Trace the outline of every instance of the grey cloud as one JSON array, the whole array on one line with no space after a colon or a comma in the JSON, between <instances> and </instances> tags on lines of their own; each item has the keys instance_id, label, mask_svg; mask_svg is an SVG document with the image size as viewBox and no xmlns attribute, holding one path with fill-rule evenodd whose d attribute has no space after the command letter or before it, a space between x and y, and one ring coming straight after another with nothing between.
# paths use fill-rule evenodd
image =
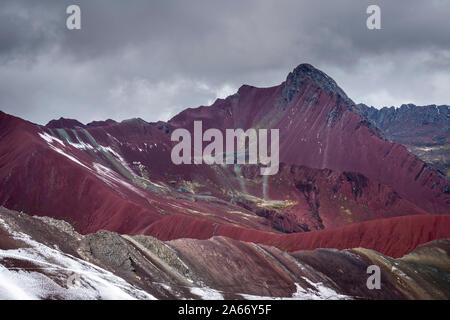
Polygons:
<instances>
[{"instance_id":1,"label":"grey cloud","mask_svg":"<svg viewBox=\"0 0 450 320\"><path fill-rule=\"evenodd\" d=\"M413 102L419 104L450 104L450 93L447 89L450 78L450 2L441 0L422 1L418 0L378 1L359 0L233 1L203 0L178 1L136 0L131 2L106 0L54 1L3 0L0 5L0 109L39 123L62 116L76 118L84 122L109 118L119 120L139 116L149 121L165 120L185 108L208 104L217 97L231 93L244 83L260 86L274 85L282 82L290 70L300 63L309 62L332 76L354 101L381 106ZM66 6L79 3L82 11L82 30L70 31L65 28ZM365 26L367 5L378 3L382 10L382 31L369 31Z\"/></svg>"}]
</instances>

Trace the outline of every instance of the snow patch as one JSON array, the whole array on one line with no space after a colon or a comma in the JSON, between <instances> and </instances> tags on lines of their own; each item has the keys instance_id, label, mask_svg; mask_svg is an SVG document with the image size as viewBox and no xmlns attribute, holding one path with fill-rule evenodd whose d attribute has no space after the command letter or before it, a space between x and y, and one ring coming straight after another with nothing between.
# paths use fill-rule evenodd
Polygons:
<instances>
[{"instance_id":1,"label":"snow patch","mask_svg":"<svg viewBox=\"0 0 450 320\"><path fill-rule=\"evenodd\" d=\"M117 184L121 185L144 197L145 197L145 194L135 187L129 183L125 181L114 171L98 163L92 163L95 171L90 168L71 155L61 149L53 144L54 141L59 142L64 148L65 146L64 142L59 139L52 136L45 132L43 133L38 133L40 137L46 141L51 149L60 154L79 165L87 169L92 172L104 182L112 187L117 187ZM128 165L124 159L116 152L110 147L99 146L99 149L109 153L113 155L120 162L123 167L127 170L134 176L135 176L133 172ZM69 142L69 146L70 145L80 150L95 149L92 145L83 142L78 139L79 143L73 143Z\"/></svg>"},{"instance_id":2,"label":"snow patch","mask_svg":"<svg viewBox=\"0 0 450 320\"><path fill-rule=\"evenodd\" d=\"M49 144L53 143L55 141L63 146L65 146L63 141L45 132L41 133L38 133L40 137L46 141Z\"/></svg>"},{"instance_id":3,"label":"snow patch","mask_svg":"<svg viewBox=\"0 0 450 320\"><path fill-rule=\"evenodd\" d=\"M79 150L93 150L94 148L93 146L84 142L80 141L77 143L69 142L70 145Z\"/></svg>"},{"instance_id":4,"label":"snow patch","mask_svg":"<svg viewBox=\"0 0 450 320\"><path fill-rule=\"evenodd\" d=\"M297 291L293 296L294 297L298 296L302 297L305 293L306 294L310 295L312 299L340 300L345 299L350 299L350 297L345 295L338 294L337 292L330 288L325 286L322 282L315 283L311 281L305 277L301 277L306 281L318 291L315 291L310 289L304 290L300 285L296 283Z\"/></svg>"},{"instance_id":5,"label":"snow patch","mask_svg":"<svg viewBox=\"0 0 450 320\"><path fill-rule=\"evenodd\" d=\"M136 176L135 175L131 169L126 161L122 158L120 154L115 151L110 147L108 146L109 147L101 146L100 144L99 148L105 152L108 152L112 154L113 156L117 158L117 159L123 167L127 170L134 176Z\"/></svg>"},{"instance_id":6,"label":"snow patch","mask_svg":"<svg viewBox=\"0 0 450 320\"><path fill-rule=\"evenodd\" d=\"M156 299L153 296L135 287L124 280L108 271L70 255L42 244L33 240L27 235L13 230L0 218L0 224L17 239L23 241L31 247L9 250L0 250L0 261L14 259L28 262L26 268L8 268L0 263L0 299L80 299L84 300L95 299ZM72 284L69 280L75 274L77 281Z\"/></svg>"},{"instance_id":7,"label":"snow patch","mask_svg":"<svg viewBox=\"0 0 450 320\"><path fill-rule=\"evenodd\" d=\"M89 170L89 168L74 157L66 153L62 150L50 144L48 145L55 151L64 156L72 161L85 168Z\"/></svg>"},{"instance_id":8,"label":"snow patch","mask_svg":"<svg viewBox=\"0 0 450 320\"><path fill-rule=\"evenodd\" d=\"M191 293L201 297L202 300L225 300L221 292L208 287L193 287L195 288L190 288Z\"/></svg>"},{"instance_id":9,"label":"snow patch","mask_svg":"<svg viewBox=\"0 0 450 320\"><path fill-rule=\"evenodd\" d=\"M145 197L145 194L135 187L129 183L125 181L114 171L98 163L93 163L93 166L96 171L96 175L103 181L107 184L112 187L116 187L117 185L118 184L123 186L144 197Z\"/></svg>"},{"instance_id":10,"label":"snow patch","mask_svg":"<svg viewBox=\"0 0 450 320\"><path fill-rule=\"evenodd\" d=\"M397 275L397 277L400 277L406 279L410 279L410 277L402 271L401 270L397 268L393 265L391 269L391 272ZM397 265L399 264L397 263L396 263Z\"/></svg>"},{"instance_id":11,"label":"snow patch","mask_svg":"<svg viewBox=\"0 0 450 320\"><path fill-rule=\"evenodd\" d=\"M291 297L280 297L260 296L244 294L240 294L244 299L249 300L346 300L351 299L351 297L344 295L339 294L334 290L323 285L321 282L315 283L311 281L304 277L301 277L306 281L312 286L314 287L314 289L308 288L305 289L301 287L299 283L295 283L296 290Z\"/></svg>"},{"instance_id":12,"label":"snow patch","mask_svg":"<svg viewBox=\"0 0 450 320\"><path fill-rule=\"evenodd\" d=\"M38 133L40 137L46 141L48 141L47 142L51 149L64 156L70 160L85 168L89 170L89 168L77 159L71 155L68 154L59 148L52 144L54 140L55 141L62 145L64 147L66 146L65 145L63 141L48 134L44 132L45 133Z\"/></svg>"}]
</instances>

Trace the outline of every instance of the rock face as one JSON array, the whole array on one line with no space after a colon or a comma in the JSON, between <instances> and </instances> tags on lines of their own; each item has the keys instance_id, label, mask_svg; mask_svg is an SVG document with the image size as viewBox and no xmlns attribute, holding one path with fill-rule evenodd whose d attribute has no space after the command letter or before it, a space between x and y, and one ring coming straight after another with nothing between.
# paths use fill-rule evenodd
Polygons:
<instances>
[{"instance_id":1,"label":"rock face","mask_svg":"<svg viewBox=\"0 0 450 320\"><path fill-rule=\"evenodd\" d=\"M353 105L354 103L337 84L337 83L326 74L309 64L302 64L297 67L287 76L282 93L282 97L285 102L289 103L305 84L312 84L329 94L339 96L348 105Z\"/></svg>"},{"instance_id":2,"label":"rock face","mask_svg":"<svg viewBox=\"0 0 450 320\"><path fill-rule=\"evenodd\" d=\"M429 164L435 167L443 173L448 176L450 175L450 106L438 106L434 105L426 106L417 106L412 104L404 105L398 108L393 107L378 109L361 104L356 106L359 111L383 132L389 140L405 145L410 151Z\"/></svg>"},{"instance_id":3,"label":"rock face","mask_svg":"<svg viewBox=\"0 0 450 320\"><path fill-rule=\"evenodd\" d=\"M242 229L246 231L248 241L260 242L275 237L270 244L285 249L278 241L286 234L339 229L355 223L373 221L373 228L396 225L396 232L409 240L399 251L392 251L391 228L375 237L379 243L369 247L385 254L402 255L419 244L444 236L435 225L437 215L450 213L450 184L442 175L399 144L387 141L381 130L357 109L334 80L310 65L299 65L280 86L268 88L241 87L237 93L225 99L219 99L211 106L185 110L166 123L148 123L141 119L132 119L118 123L113 121L95 122L85 126L77 122L61 119L46 126L40 126L0 112L0 205L39 216L48 216L67 221L81 234L94 233L102 229L123 234L155 236L165 241L185 237L205 239L218 235L242 239ZM202 120L204 129L251 128L280 128L280 169L277 175L264 178L258 174L259 165L174 165L169 157L173 144L169 135L178 127L193 131L193 120ZM432 226L428 235L416 241L411 234L421 230L418 216L426 215L426 224ZM343 249L360 245L354 241L341 243L332 236L325 246ZM413 227L402 230L402 225L391 218L409 216ZM131 268L124 256L122 262L124 267ZM291 248L302 249L295 240ZM114 239L104 238L105 244Z\"/></svg>"},{"instance_id":4,"label":"rock face","mask_svg":"<svg viewBox=\"0 0 450 320\"><path fill-rule=\"evenodd\" d=\"M434 105L424 106L417 106L413 104L403 105L397 108L393 107L384 107L380 109L369 107L363 104L360 104L355 107L360 110L363 115L371 121L387 135L387 137L402 143L428 143L438 142L445 139L449 133L450 110L450 106L443 105L439 106Z\"/></svg>"},{"instance_id":5,"label":"rock face","mask_svg":"<svg viewBox=\"0 0 450 320\"><path fill-rule=\"evenodd\" d=\"M78 127L80 128L84 128L86 126L77 120L73 119L69 119L63 118L61 117L60 119L51 121L46 125L48 128L55 129L60 129L65 128L70 129L74 129Z\"/></svg>"},{"instance_id":6,"label":"rock face","mask_svg":"<svg viewBox=\"0 0 450 320\"><path fill-rule=\"evenodd\" d=\"M163 242L148 236L129 236L103 231L83 236L70 229L67 224L48 218L43 219L0 208L0 298L45 299L247 299L274 297L288 299L450 299L449 266L450 240L438 240L420 246L409 254L399 259L394 259L371 250L359 248L341 251L329 249L310 251L296 251L289 254L274 247L238 241L223 237L215 237L208 240L185 239ZM371 290L367 288L367 269L369 265L377 265L381 272L381 290Z\"/></svg>"},{"instance_id":7,"label":"rock face","mask_svg":"<svg viewBox=\"0 0 450 320\"><path fill-rule=\"evenodd\" d=\"M93 121L87 124L86 126L89 127L99 127L112 125L117 124L117 122L111 119L108 119L104 121Z\"/></svg>"}]
</instances>

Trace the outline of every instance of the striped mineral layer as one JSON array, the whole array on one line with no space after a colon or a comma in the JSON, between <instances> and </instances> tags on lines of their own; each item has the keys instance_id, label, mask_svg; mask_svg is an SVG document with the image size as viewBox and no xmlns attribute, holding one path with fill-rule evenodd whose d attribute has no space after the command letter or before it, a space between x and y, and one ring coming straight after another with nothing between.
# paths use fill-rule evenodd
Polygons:
<instances>
[{"instance_id":1,"label":"striped mineral layer","mask_svg":"<svg viewBox=\"0 0 450 320\"><path fill-rule=\"evenodd\" d=\"M128 236L106 231L102 231L84 236L76 233L68 223L45 217L31 217L25 214L0 208L0 299L250 299L450 299L449 265L450 239L436 240L420 246L401 258L395 259L368 249L358 248L340 251L335 249L321 249L288 253L270 246L239 241L224 237L214 237L207 240L185 239L163 242L148 236ZM376 264L380 269L381 289L367 289L367 267Z\"/></svg>"}]
</instances>

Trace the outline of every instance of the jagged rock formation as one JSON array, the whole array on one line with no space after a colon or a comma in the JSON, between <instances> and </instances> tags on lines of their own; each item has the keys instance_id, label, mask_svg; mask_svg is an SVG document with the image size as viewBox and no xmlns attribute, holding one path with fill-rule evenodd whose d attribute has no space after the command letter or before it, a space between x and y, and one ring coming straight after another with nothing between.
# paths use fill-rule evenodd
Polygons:
<instances>
[{"instance_id":1,"label":"jagged rock formation","mask_svg":"<svg viewBox=\"0 0 450 320\"><path fill-rule=\"evenodd\" d=\"M412 104L404 105L398 108L393 107L378 109L361 104L356 106L360 112L383 132L386 137L392 141L402 144L421 159L441 171L445 175L450 176L450 106L438 106L434 105L424 106L417 106Z\"/></svg>"},{"instance_id":2,"label":"jagged rock formation","mask_svg":"<svg viewBox=\"0 0 450 320\"><path fill-rule=\"evenodd\" d=\"M301 89L305 85L312 84L330 94L337 95L348 105L353 105L354 103L338 85L335 81L323 72L315 68L309 64L302 64L297 67L287 76L282 93L282 97L286 103L289 103L293 98Z\"/></svg>"},{"instance_id":3,"label":"jagged rock formation","mask_svg":"<svg viewBox=\"0 0 450 320\"><path fill-rule=\"evenodd\" d=\"M73 119L68 119L61 117L60 119L56 120L52 120L46 125L48 128L55 129L60 129L64 128L69 129L82 128L86 127L86 126L77 120Z\"/></svg>"}]
</instances>

